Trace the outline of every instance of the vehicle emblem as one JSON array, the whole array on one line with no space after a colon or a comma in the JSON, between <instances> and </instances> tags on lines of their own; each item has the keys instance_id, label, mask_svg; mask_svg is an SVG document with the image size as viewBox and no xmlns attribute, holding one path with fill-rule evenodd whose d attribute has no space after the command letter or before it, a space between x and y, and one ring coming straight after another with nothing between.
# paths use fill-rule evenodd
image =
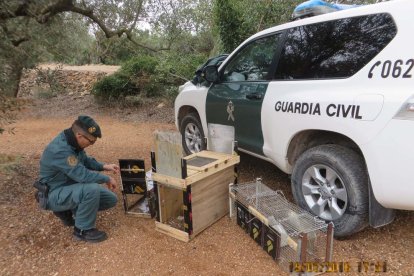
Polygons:
<instances>
[{"instance_id":1,"label":"vehicle emblem","mask_svg":"<svg viewBox=\"0 0 414 276\"><path fill-rule=\"evenodd\" d=\"M232 102L233 101L229 101L228 105L227 106L227 113L229 114L228 119L229 120L235 121L234 115L233 114L234 110L234 106Z\"/></svg>"}]
</instances>

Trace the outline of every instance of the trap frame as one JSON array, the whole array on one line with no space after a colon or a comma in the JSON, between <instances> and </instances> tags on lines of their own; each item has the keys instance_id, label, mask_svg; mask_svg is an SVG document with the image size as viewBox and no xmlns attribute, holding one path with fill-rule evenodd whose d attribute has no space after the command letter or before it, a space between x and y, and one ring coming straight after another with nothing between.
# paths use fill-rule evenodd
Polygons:
<instances>
[{"instance_id":1,"label":"trap frame","mask_svg":"<svg viewBox=\"0 0 414 276\"><path fill-rule=\"evenodd\" d=\"M281 191L274 191L261 182L261 178L255 181L241 184L230 184L229 188L230 200L230 217L234 219L240 227L242 227L283 269L287 270L293 262L328 262L332 260L333 242L333 223L328 224L292 203L287 200Z\"/></svg>"},{"instance_id":2,"label":"trap frame","mask_svg":"<svg viewBox=\"0 0 414 276\"><path fill-rule=\"evenodd\" d=\"M147 185L144 160L138 159L119 159L120 170L121 180L121 190L122 194L125 213L141 217L150 218L153 216L151 191L147 187Z\"/></svg>"}]
</instances>

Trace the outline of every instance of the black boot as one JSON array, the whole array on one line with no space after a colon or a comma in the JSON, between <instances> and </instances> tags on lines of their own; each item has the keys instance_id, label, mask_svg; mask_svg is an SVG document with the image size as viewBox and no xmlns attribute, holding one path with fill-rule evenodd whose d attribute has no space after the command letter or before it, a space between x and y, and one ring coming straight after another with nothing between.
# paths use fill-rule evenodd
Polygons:
<instances>
[{"instance_id":1,"label":"black boot","mask_svg":"<svg viewBox=\"0 0 414 276\"><path fill-rule=\"evenodd\" d=\"M90 229L86 230L82 230L78 229L75 225L73 235L77 240L80 240L90 242L94 242L94 243L103 241L107 239L107 235L104 231L100 231L95 228Z\"/></svg>"},{"instance_id":2,"label":"black boot","mask_svg":"<svg viewBox=\"0 0 414 276\"><path fill-rule=\"evenodd\" d=\"M68 211L54 212L53 213L54 215L61 219L62 223L66 226L74 226L75 224L75 222L72 215L72 211L70 210L66 210Z\"/></svg>"}]
</instances>

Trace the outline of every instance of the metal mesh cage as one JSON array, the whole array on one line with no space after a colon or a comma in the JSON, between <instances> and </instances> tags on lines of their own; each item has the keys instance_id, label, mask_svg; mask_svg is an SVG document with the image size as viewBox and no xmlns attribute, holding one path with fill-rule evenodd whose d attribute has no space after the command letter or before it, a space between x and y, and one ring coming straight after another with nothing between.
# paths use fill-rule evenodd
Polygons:
<instances>
[{"instance_id":1,"label":"metal mesh cage","mask_svg":"<svg viewBox=\"0 0 414 276\"><path fill-rule=\"evenodd\" d=\"M281 191L275 191L269 188L258 179L257 181L235 185L230 185L230 198L231 216L236 218L237 223L254 239L278 262L282 269L289 270L293 262L327 262L331 260L333 240L333 227L332 223L328 224L292 203L287 200Z\"/></svg>"}]
</instances>

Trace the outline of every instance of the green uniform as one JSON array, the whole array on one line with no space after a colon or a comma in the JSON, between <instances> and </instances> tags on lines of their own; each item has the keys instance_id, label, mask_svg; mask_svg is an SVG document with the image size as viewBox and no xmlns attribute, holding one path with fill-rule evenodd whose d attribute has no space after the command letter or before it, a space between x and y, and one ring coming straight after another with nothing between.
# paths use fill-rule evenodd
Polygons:
<instances>
[{"instance_id":1,"label":"green uniform","mask_svg":"<svg viewBox=\"0 0 414 276\"><path fill-rule=\"evenodd\" d=\"M47 208L55 212L59 212L71 209L75 216L75 226L80 229L85 230L95 228L96 217L98 210L104 210L115 206L117 199L116 194L99 184L105 183L109 181L109 177L96 171L103 171L103 164L90 157L88 157L84 150L71 145L68 140L70 138L65 133L67 130L58 135L46 148L43 153L40 163L40 181L49 185L49 195Z\"/></svg>"}]
</instances>

